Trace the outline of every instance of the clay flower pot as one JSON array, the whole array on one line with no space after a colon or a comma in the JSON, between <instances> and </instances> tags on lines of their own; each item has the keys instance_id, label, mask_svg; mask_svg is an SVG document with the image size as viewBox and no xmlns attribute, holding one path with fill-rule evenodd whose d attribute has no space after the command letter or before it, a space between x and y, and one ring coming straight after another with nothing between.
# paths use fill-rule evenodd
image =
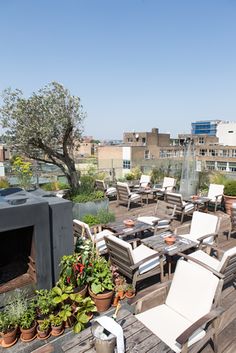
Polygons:
<instances>
[{"instance_id":1,"label":"clay flower pot","mask_svg":"<svg viewBox=\"0 0 236 353\"><path fill-rule=\"evenodd\" d=\"M89 287L89 294L91 298L92 298L95 303L98 312L102 312L108 310L111 305L111 303L113 295L113 291L109 291L102 293L96 294L95 295Z\"/></svg>"},{"instance_id":2,"label":"clay flower pot","mask_svg":"<svg viewBox=\"0 0 236 353\"><path fill-rule=\"evenodd\" d=\"M41 340L49 338L50 334L50 328L49 326L46 330L40 331L39 329L39 325L37 328L37 337L40 341Z\"/></svg>"},{"instance_id":3,"label":"clay flower pot","mask_svg":"<svg viewBox=\"0 0 236 353\"><path fill-rule=\"evenodd\" d=\"M133 298L135 296L135 292L134 289L128 289L125 294L126 297L129 298Z\"/></svg>"},{"instance_id":4,"label":"clay flower pot","mask_svg":"<svg viewBox=\"0 0 236 353\"><path fill-rule=\"evenodd\" d=\"M61 335L64 331L63 324L59 325L61 326L51 326L51 335L53 336L57 336Z\"/></svg>"},{"instance_id":5,"label":"clay flower pot","mask_svg":"<svg viewBox=\"0 0 236 353\"><path fill-rule=\"evenodd\" d=\"M36 328L37 324L36 321L35 321L32 327L28 329L26 329L20 328L21 332L21 336L20 337L23 342L28 342L34 339L36 335Z\"/></svg>"},{"instance_id":6,"label":"clay flower pot","mask_svg":"<svg viewBox=\"0 0 236 353\"><path fill-rule=\"evenodd\" d=\"M134 221L130 219L126 219L128 220L124 220L123 222L126 227L133 227L134 225Z\"/></svg>"},{"instance_id":7,"label":"clay flower pot","mask_svg":"<svg viewBox=\"0 0 236 353\"><path fill-rule=\"evenodd\" d=\"M165 240L166 244L169 245L173 245L176 241L176 237L172 236L168 236L170 237L166 237Z\"/></svg>"},{"instance_id":8,"label":"clay flower pot","mask_svg":"<svg viewBox=\"0 0 236 353\"><path fill-rule=\"evenodd\" d=\"M6 333L1 333L2 336L2 340L0 346L4 347L5 348L13 346L16 342L17 340L16 336L18 327L15 328L10 331Z\"/></svg>"}]
</instances>

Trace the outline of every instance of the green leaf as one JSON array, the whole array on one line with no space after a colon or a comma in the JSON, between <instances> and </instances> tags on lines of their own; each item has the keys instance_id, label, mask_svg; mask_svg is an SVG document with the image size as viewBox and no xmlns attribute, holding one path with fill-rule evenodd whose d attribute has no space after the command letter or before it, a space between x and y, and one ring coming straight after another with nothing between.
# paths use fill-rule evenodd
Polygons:
<instances>
[{"instance_id":1,"label":"green leaf","mask_svg":"<svg viewBox=\"0 0 236 353\"><path fill-rule=\"evenodd\" d=\"M77 315L77 320L82 323L85 324L89 321L89 320L88 316L84 313L80 313L82 314Z\"/></svg>"},{"instance_id":2,"label":"green leaf","mask_svg":"<svg viewBox=\"0 0 236 353\"><path fill-rule=\"evenodd\" d=\"M74 325L74 329L73 329L75 333L79 333L82 329L83 328L80 322L78 322Z\"/></svg>"},{"instance_id":3,"label":"green leaf","mask_svg":"<svg viewBox=\"0 0 236 353\"><path fill-rule=\"evenodd\" d=\"M91 287L92 291L94 294L98 294L98 293L102 292L102 286L103 285L99 284L92 283Z\"/></svg>"},{"instance_id":4,"label":"green leaf","mask_svg":"<svg viewBox=\"0 0 236 353\"><path fill-rule=\"evenodd\" d=\"M53 289L52 289L54 293L58 295L59 296L63 295L62 294L62 292L61 288L57 287L53 287Z\"/></svg>"}]
</instances>

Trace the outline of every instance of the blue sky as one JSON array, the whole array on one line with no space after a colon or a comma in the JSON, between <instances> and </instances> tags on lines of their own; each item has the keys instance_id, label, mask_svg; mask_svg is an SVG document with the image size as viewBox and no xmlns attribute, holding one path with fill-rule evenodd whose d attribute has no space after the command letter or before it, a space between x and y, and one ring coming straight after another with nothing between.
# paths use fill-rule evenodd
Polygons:
<instances>
[{"instance_id":1,"label":"blue sky","mask_svg":"<svg viewBox=\"0 0 236 353\"><path fill-rule=\"evenodd\" d=\"M0 66L0 90L9 87L22 89L26 97L53 80L60 82L74 94L80 96L87 115L85 122L85 134L100 138L114 138L121 139L124 131L149 131L154 127L159 128L160 132L170 132L174 138L179 133L190 132L192 121L207 119L222 119L236 121L236 0L37 0L1 0L0 5L0 41L1 45Z\"/></svg>"}]
</instances>

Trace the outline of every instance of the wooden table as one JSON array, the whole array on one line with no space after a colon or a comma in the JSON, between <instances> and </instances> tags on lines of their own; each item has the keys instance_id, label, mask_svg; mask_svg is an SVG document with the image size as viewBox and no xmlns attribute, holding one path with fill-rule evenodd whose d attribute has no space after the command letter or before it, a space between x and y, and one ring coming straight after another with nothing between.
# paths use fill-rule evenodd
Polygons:
<instances>
[{"instance_id":1,"label":"wooden table","mask_svg":"<svg viewBox=\"0 0 236 353\"><path fill-rule=\"evenodd\" d=\"M189 197L191 198L186 199L185 201L193 203L195 207L195 211L196 210L198 211L202 206L205 209L207 209L210 201L211 199L207 197L199 197L195 199L196 198Z\"/></svg>"},{"instance_id":2,"label":"wooden table","mask_svg":"<svg viewBox=\"0 0 236 353\"><path fill-rule=\"evenodd\" d=\"M145 245L157 251L162 253L166 256L168 265L168 274L170 277L171 271L171 265L173 262L173 257L179 253L180 252L184 253L188 250L197 246L197 242L192 241L185 238L184 237L176 236L176 242L172 245L167 245L164 240L166 236L169 236L173 234L171 231L167 231L160 234L151 236L147 238L143 239L141 239L141 242Z\"/></svg>"},{"instance_id":3,"label":"wooden table","mask_svg":"<svg viewBox=\"0 0 236 353\"><path fill-rule=\"evenodd\" d=\"M150 203L149 202L149 195L152 196L152 199L156 198L157 200L160 196L161 198L164 194L158 191L158 189L154 188L134 188L136 187L132 188L132 192L136 193L141 195L142 198L146 199L146 204Z\"/></svg>"},{"instance_id":4,"label":"wooden table","mask_svg":"<svg viewBox=\"0 0 236 353\"><path fill-rule=\"evenodd\" d=\"M164 353L172 353L171 349L147 328L142 323L136 319L136 317L127 310L122 308L118 314L118 323L122 326L125 340L125 353ZM18 349L14 352L21 353L95 353L94 343L91 331L91 326L78 334L74 334L71 330L61 336L54 338L50 342L50 339L45 342L34 340L31 344L19 343ZM18 343L10 349L17 347Z\"/></svg>"},{"instance_id":5,"label":"wooden table","mask_svg":"<svg viewBox=\"0 0 236 353\"><path fill-rule=\"evenodd\" d=\"M138 221L133 219L134 223L134 226L130 227L125 226L123 222L124 221L121 221L110 223L104 226L103 229L108 229L115 233L115 235L119 237L120 238L125 238L129 236L137 237L136 236L137 234L142 232L144 231L148 231L148 230L153 232L153 226L150 225L143 222Z\"/></svg>"}]
</instances>

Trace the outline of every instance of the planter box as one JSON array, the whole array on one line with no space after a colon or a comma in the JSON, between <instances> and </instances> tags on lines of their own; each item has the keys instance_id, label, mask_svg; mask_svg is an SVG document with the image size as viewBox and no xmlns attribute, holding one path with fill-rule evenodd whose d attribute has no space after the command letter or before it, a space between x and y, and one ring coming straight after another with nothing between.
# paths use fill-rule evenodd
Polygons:
<instances>
[{"instance_id":1,"label":"planter box","mask_svg":"<svg viewBox=\"0 0 236 353\"><path fill-rule=\"evenodd\" d=\"M96 215L99 209L106 209L104 210L108 211L109 200L110 199L106 198L105 199L93 201L91 201L83 203L73 203L73 207L72 210L73 214L73 218L81 220L84 215L89 214Z\"/></svg>"}]
</instances>

